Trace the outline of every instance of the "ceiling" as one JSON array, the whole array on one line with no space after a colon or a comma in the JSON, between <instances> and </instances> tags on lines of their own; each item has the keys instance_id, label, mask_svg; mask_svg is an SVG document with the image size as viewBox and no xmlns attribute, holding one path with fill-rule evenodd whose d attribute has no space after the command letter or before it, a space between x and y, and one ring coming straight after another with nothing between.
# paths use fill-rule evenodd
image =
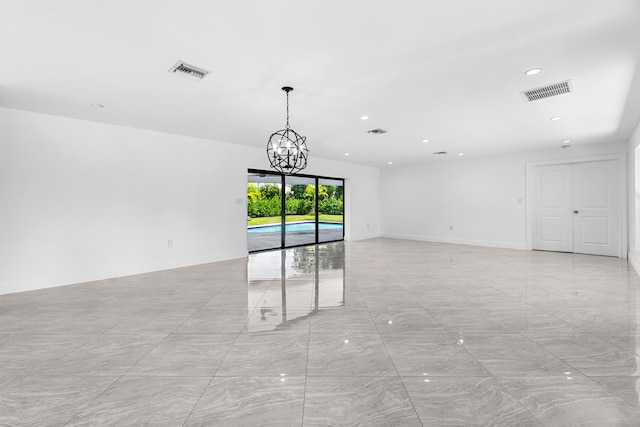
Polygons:
<instances>
[{"instance_id":1,"label":"ceiling","mask_svg":"<svg viewBox=\"0 0 640 427\"><path fill-rule=\"evenodd\" d=\"M640 116L640 3L636 0L361 0L337 1L276 0L228 1L195 0L3 0L0 20L0 106L264 148L271 133L285 126L285 84L295 88L290 95L290 120L293 129L307 137L311 163L314 156L386 168L444 158L493 155L497 153L557 148L567 139L574 145L626 141ZM575 92L528 103L520 96L520 91L570 79ZM179 59L212 72L202 80L167 72ZM388 131L380 136L366 132L378 127ZM539 66L543 71L528 77L524 72ZM434 156L434 151L448 151L447 156Z\"/></svg>"}]
</instances>

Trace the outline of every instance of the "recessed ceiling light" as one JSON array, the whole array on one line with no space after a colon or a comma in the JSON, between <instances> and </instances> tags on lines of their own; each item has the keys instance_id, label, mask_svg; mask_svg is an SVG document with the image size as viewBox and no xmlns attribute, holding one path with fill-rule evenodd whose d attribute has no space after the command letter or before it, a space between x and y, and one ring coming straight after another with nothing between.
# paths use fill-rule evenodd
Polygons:
<instances>
[{"instance_id":1,"label":"recessed ceiling light","mask_svg":"<svg viewBox=\"0 0 640 427\"><path fill-rule=\"evenodd\" d=\"M361 115L361 120L368 120L369 117L367 115L363 115L362 117Z\"/></svg>"},{"instance_id":2,"label":"recessed ceiling light","mask_svg":"<svg viewBox=\"0 0 640 427\"><path fill-rule=\"evenodd\" d=\"M427 143L430 141L427 139L422 140L423 143Z\"/></svg>"},{"instance_id":3,"label":"recessed ceiling light","mask_svg":"<svg viewBox=\"0 0 640 427\"><path fill-rule=\"evenodd\" d=\"M540 68L532 68L534 69L527 70L525 73L526 75L531 76L531 75L535 75L541 72L543 70Z\"/></svg>"},{"instance_id":4,"label":"recessed ceiling light","mask_svg":"<svg viewBox=\"0 0 640 427\"><path fill-rule=\"evenodd\" d=\"M391 165L394 163L390 161L389 160L388 164Z\"/></svg>"},{"instance_id":5,"label":"recessed ceiling light","mask_svg":"<svg viewBox=\"0 0 640 427\"><path fill-rule=\"evenodd\" d=\"M349 153L344 153L345 156L349 156L351 154Z\"/></svg>"},{"instance_id":6,"label":"recessed ceiling light","mask_svg":"<svg viewBox=\"0 0 640 427\"><path fill-rule=\"evenodd\" d=\"M464 156L464 153L461 152L457 154L460 156Z\"/></svg>"},{"instance_id":7,"label":"recessed ceiling light","mask_svg":"<svg viewBox=\"0 0 640 427\"><path fill-rule=\"evenodd\" d=\"M557 116L555 117L550 118L551 121L555 121L560 120L560 117Z\"/></svg>"},{"instance_id":8,"label":"recessed ceiling light","mask_svg":"<svg viewBox=\"0 0 640 427\"><path fill-rule=\"evenodd\" d=\"M96 103L92 103L91 106L97 108L104 108L104 105L102 104Z\"/></svg>"},{"instance_id":9,"label":"recessed ceiling light","mask_svg":"<svg viewBox=\"0 0 640 427\"><path fill-rule=\"evenodd\" d=\"M563 144L567 144L571 142L571 140L565 140L564 139Z\"/></svg>"}]
</instances>

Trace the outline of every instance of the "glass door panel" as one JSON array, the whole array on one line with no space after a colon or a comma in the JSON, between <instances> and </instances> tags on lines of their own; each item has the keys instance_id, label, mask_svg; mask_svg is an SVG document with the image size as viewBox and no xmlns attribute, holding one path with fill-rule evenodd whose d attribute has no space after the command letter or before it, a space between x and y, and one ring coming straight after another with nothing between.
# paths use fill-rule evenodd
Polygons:
<instances>
[{"instance_id":1,"label":"glass door panel","mask_svg":"<svg viewBox=\"0 0 640 427\"><path fill-rule=\"evenodd\" d=\"M318 197L319 231L318 242L325 242L343 240L344 236L344 180L319 178Z\"/></svg>"},{"instance_id":2,"label":"glass door panel","mask_svg":"<svg viewBox=\"0 0 640 427\"><path fill-rule=\"evenodd\" d=\"M316 243L316 211L315 207L316 193L316 179L307 177L297 176L285 176L285 222L286 224L284 246L287 247Z\"/></svg>"},{"instance_id":3,"label":"glass door panel","mask_svg":"<svg viewBox=\"0 0 640 427\"><path fill-rule=\"evenodd\" d=\"M266 171L249 169L248 173L247 196L247 221L248 251L253 252L316 244L326 242L339 241L344 239L344 180L337 178L324 178L300 175L283 175Z\"/></svg>"},{"instance_id":4,"label":"glass door panel","mask_svg":"<svg viewBox=\"0 0 640 427\"><path fill-rule=\"evenodd\" d=\"M247 188L247 225L248 247L249 252L272 249L282 248L282 200L281 195L282 191L282 175L274 174L249 172Z\"/></svg>"}]
</instances>

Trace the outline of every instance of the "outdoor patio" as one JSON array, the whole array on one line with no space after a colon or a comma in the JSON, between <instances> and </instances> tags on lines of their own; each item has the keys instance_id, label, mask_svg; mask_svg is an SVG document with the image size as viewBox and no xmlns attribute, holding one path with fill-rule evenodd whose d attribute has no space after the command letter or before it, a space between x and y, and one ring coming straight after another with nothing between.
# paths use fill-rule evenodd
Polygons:
<instances>
[{"instance_id":1,"label":"outdoor patio","mask_svg":"<svg viewBox=\"0 0 640 427\"><path fill-rule=\"evenodd\" d=\"M248 248L249 252L271 249L279 249L281 244L281 232L248 232ZM285 242L286 246L295 246L314 243L315 231L297 231L295 232L287 232ZM320 230L319 235L319 242L326 242L339 240L343 240L343 229L330 229Z\"/></svg>"}]
</instances>

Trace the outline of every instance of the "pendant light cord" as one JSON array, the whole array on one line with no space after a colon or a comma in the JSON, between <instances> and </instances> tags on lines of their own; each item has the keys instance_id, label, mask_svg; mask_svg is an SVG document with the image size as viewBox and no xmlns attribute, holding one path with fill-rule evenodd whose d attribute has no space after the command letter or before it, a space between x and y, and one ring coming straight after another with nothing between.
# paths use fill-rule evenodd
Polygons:
<instances>
[{"instance_id":1,"label":"pendant light cord","mask_svg":"<svg viewBox=\"0 0 640 427\"><path fill-rule=\"evenodd\" d=\"M287 114L286 128L288 129L290 128L289 121L289 92L287 89L286 94L286 116Z\"/></svg>"}]
</instances>

